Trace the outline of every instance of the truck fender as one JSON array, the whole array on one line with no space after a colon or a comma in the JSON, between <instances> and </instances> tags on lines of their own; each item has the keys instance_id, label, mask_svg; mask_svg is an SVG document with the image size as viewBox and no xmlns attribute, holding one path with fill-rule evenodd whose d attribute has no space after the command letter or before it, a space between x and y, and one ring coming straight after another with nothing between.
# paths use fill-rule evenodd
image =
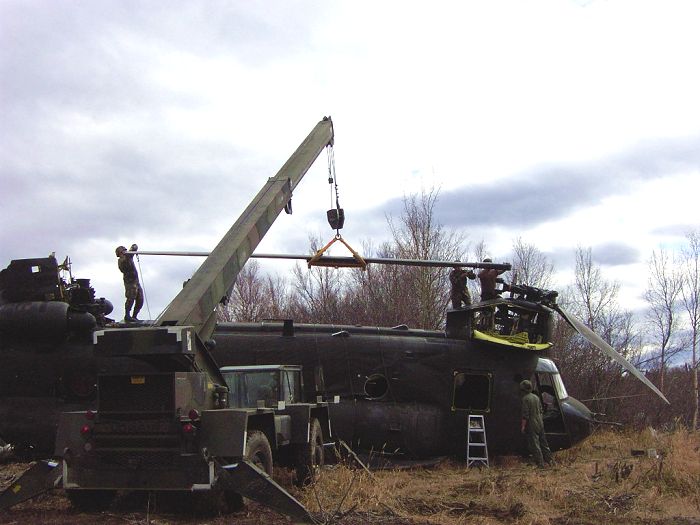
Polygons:
<instances>
[{"instance_id":1,"label":"truck fender","mask_svg":"<svg viewBox=\"0 0 700 525\"><path fill-rule=\"evenodd\" d=\"M201 447L206 449L211 456L227 458L242 458L244 454L249 415L247 411L235 409L219 409L217 410L205 410L201 412L200 443Z\"/></svg>"}]
</instances>

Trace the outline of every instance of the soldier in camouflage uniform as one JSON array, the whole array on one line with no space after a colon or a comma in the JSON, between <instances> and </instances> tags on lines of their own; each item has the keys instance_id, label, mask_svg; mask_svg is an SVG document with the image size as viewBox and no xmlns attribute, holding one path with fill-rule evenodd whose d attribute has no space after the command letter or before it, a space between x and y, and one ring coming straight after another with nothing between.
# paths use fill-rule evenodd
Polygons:
<instances>
[{"instance_id":1,"label":"soldier in camouflage uniform","mask_svg":"<svg viewBox=\"0 0 700 525\"><path fill-rule=\"evenodd\" d=\"M141 309L144 301L143 292L139 282L138 274L133 259L133 254L128 254L127 249L123 246L119 246L115 251L118 261L118 266L123 275L126 301L125 304L125 315L124 320L127 322L134 321L138 321L137 316ZM134 244L130 247L130 251L138 251L138 246ZM130 313L133 305L133 314Z\"/></svg>"},{"instance_id":2,"label":"soldier in camouflage uniform","mask_svg":"<svg viewBox=\"0 0 700 525\"><path fill-rule=\"evenodd\" d=\"M521 432L526 435L528 448L532 456L538 467L543 468L545 463L554 464L553 458L547 442L544 430L544 425L542 417L542 407L539 397L532 392L532 383L528 380L523 380L520 384L520 390L525 394L522 399L522 409Z\"/></svg>"},{"instance_id":3,"label":"soldier in camouflage uniform","mask_svg":"<svg viewBox=\"0 0 700 525\"><path fill-rule=\"evenodd\" d=\"M462 308L462 303L465 306L469 306L472 301L470 293L467 284L467 278L471 279L475 279L476 276L472 270L467 271L459 266L454 266L454 269L449 273L449 278L451 285L451 295L452 307L455 309Z\"/></svg>"}]
</instances>

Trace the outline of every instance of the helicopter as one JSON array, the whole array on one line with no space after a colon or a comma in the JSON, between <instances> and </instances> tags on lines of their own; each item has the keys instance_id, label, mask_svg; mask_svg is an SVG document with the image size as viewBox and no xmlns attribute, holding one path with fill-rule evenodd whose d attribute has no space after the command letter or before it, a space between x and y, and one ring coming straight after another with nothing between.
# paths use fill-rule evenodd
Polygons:
<instances>
[{"instance_id":1,"label":"helicopter","mask_svg":"<svg viewBox=\"0 0 700 525\"><path fill-rule=\"evenodd\" d=\"M334 435L360 449L388 451L414 458L463 453L469 415L483 415L488 430L490 452L500 454L519 452L524 446L518 434L520 395L517 386L522 379L531 379L543 401L550 398L545 431L554 450L569 448L587 437L595 420L590 410L568 394L555 364L547 358L554 313L558 313L576 330L664 399L653 384L585 325L556 304L556 292L512 284L509 297L500 297L447 311L445 331L414 330L403 325L391 328L336 325L295 325L293 320L250 323L220 323L213 328L208 350L218 366L249 365L303 365L305 395L337 400L330 412ZM107 320L112 304L102 298L96 300L87 280L62 280L56 258L14 260L0 275L0 411L0 438L34 454L52 450L60 412L95 408L97 376L108 366L111 371L150 373L149 364L126 356L106 359L93 351L93 336L107 328L124 325ZM353 258L331 257L321 252L305 258L309 264L344 267L375 263L442 267L497 268L493 263L463 263L456 261L364 260L353 250ZM242 230L236 235L250 244L237 264L242 265L263 235L254 224L250 233ZM336 208L326 212L331 226L338 233L346 218L336 196ZM333 142L332 122L326 118L319 125L327 132L314 155ZM218 296L201 309L210 324ZM291 214L291 201L280 204Z\"/></svg>"},{"instance_id":2,"label":"helicopter","mask_svg":"<svg viewBox=\"0 0 700 525\"><path fill-rule=\"evenodd\" d=\"M547 357L551 342L553 317L556 313L609 357L615 360L667 402L662 393L632 365L582 323L555 303L558 292L515 284L506 286L511 296L477 302L460 309L448 309L445 331L415 330L402 325L391 328L334 325L294 324L292 320L255 323L221 323L217 326L215 356L219 363L227 365L258 365L282 360L303 366L308 395L340 398L340 403L330 405L335 435L358 449L415 459L449 455L465 456L470 416L483 416L488 435L488 451L499 456L525 452L525 444L518 434L520 418L520 381L530 379L543 405L546 437L552 450L567 449L585 439L598 421L585 405L569 395L555 363Z\"/></svg>"}]
</instances>

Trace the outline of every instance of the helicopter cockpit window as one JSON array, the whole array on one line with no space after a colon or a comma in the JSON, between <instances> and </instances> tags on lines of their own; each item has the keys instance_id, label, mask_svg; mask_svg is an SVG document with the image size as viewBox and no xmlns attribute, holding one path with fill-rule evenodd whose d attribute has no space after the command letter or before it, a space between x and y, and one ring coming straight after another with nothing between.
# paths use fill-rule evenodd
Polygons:
<instances>
[{"instance_id":1,"label":"helicopter cockpit window","mask_svg":"<svg viewBox=\"0 0 700 525\"><path fill-rule=\"evenodd\" d=\"M552 379L553 385L556 391L558 399L564 399L569 397L568 393L561 378L560 374L552 374Z\"/></svg>"},{"instance_id":2,"label":"helicopter cockpit window","mask_svg":"<svg viewBox=\"0 0 700 525\"><path fill-rule=\"evenodd\" d=\"M457 372L454 375L453 410L467 410L475 412L488 412L490 408L490 402L492 383L492 375L489 373Z\"/></svg>"},{"instance_id":3,"label":"helicopter cockpit window","mask_svg":"<svg viewBox=\"0 0 700 525\"><path fill-rule=\"evenodd\" d=\"M378 374L373 374L366 379L364 386L364 390L368 399L379 399L384 397L388 391L388 382L385 376Z\"/></svg>"}]
</instances>

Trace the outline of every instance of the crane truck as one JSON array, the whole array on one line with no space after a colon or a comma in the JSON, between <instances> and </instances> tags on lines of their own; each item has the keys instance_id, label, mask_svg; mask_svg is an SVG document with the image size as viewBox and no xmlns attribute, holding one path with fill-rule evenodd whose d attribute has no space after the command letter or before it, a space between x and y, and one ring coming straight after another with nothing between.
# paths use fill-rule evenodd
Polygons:
<instances>
[{"instance_id":1,"label":"crane truck","mask_svg":"<svg viewBox=\"0 0 700 525\"><path fill-rule=\"evenodd\" d=\"M210 352L218 304L228 295L242 267L283 209L291 214L291 193L323 150L333 145L334 135L331 117L323 117L275 176L271 177L168 307L152 325L103 329L93 332L94 353L101 358L114 358L114 367L105 359L106 371L98 375L97 411L64 412L59 419L55 452L60 461L39 463L33 479L49 470L43 481L15 482L0 499L0 507L31 497L32 487L62 485L74 506L87 510L108 506L117 491L190 491L235 509L245 496L301 521L313 521L307 510L271 478L273 456L289 459L302 482L322 460L322 445L332 437L327 404L321 399L303 402L300 368L278 364L265 367L220 370Z\"/></svg>"}]
</instances>

